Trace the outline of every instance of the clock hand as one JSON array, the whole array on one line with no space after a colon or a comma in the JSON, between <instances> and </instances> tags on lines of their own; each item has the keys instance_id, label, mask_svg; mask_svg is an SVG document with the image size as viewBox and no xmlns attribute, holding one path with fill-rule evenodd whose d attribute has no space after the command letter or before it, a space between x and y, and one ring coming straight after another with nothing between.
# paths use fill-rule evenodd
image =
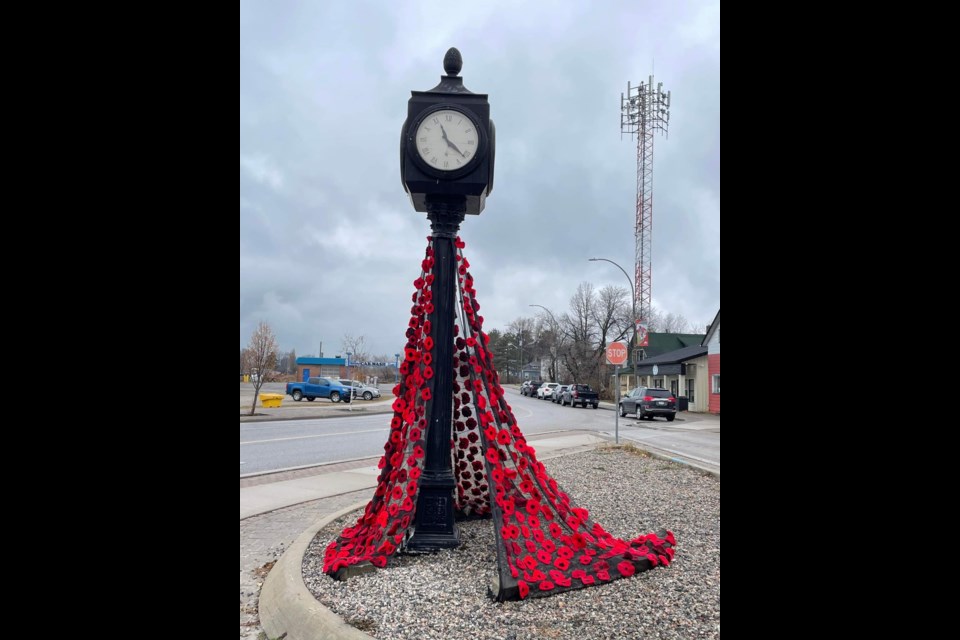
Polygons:
<instances>
[{"instance_id":1,"label":"clock hand","mask_svg":"<svg viewBox=\"0 0 960 640\"><path fill-rule=\"evenodd\" d=\"M447 145L457 152L458 153L463 157L465 157L465 156L454 143L448 140L447 141Z\"/></svg>"},{"instance_id":2,"label":"clock hand","mask_svg":"<svg viewBox=\"0 0 960 640\"><path fill-rule=\"evenodd\" d=\"M446 142L447 146L455 150L462 157L466 157L452 141L450 141L445 132L443 125L440 125L443 140Z\"/></svg>"}]
</instances>

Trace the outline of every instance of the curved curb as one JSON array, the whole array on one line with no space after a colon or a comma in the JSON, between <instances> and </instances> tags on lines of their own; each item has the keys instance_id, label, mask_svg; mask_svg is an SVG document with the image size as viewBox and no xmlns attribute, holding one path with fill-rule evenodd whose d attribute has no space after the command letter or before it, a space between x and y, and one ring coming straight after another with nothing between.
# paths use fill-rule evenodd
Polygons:
<instances>
[{"instance_id":1,"label":"curved curb","mask_svg":"<svg viewBox=\"0 0 960 640\"><path fill-rule=\"evenodd\" d=\"M318 407L304 407L292 410L307 413L309 415L284 415L280 416L259 413L253 416L246 414L241 414L239 420L241 424L263 422L288 421L323 419L357 416L365 416L387 414L392 413L392 405L388 404L368 406L360 406L352 411L343 407L338 404Z\"/></svg>"},{"instance_id":2,"label":"curved curb","mask_svg":"<svg viewBox=\"0 0 960 640\"><path fill-rule=\"evenodd\" d=\"M666 454L638 443L632 443L638 448L642 449L654 458L679 464L691 467L714 477L720 480L720 470L715 470L684 458L680 455L674 454Z\"/></svg>"},{"instance_id":3,"label":"curved curb","mask_svg":"<svg viewBox=\"0 0 960 640\"><path fill-rule=\"evenodd\" d=\"M288 640L330 639L335 640L370 640L370 636L349 625L341 618L314 598L305 585L302 576L302 560L308 546L319 530L336 519L364 507L368 499L324 517L298 536L269 573L261 591L258 608L262 629L272 638L284 636Z\"/></svg>"}]
</instances>

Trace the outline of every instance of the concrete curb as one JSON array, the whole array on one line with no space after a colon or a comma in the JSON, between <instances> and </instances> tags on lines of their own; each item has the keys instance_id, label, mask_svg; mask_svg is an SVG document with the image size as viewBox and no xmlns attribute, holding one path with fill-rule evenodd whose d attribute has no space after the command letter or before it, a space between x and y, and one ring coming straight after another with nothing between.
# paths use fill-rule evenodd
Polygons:
<instances>
[{"instance_id":1,"label":"concrete curb","mask_svg":"<svg viewBox=\"0 0 960 640\"><path fill-rule=\"evenodd\" d=\"M286 633L285 640L371 640L370 636L348 624L339 616L316 600L303 581L302 562L307 548L320 530L336 519L365 507L370 499L366 499L320 519L298 536L269 573L260 594L258 610L262 629L272 638L277 638ZM720 472L705 468L674 456L659 453L632 442L633 446L643 450L655 458L690 466L719 478ZM596 449L596 443L541 456L541 461Z\"/></svg>"},{"instance_id":2,"label":"concrete curb","mask_svg":"<svg viewBox=\"0 0 960 640\"><path fill-rule=\"evenodd\" d=\"M275 474L278 474L306 469L321 468L327 466L371 460L376 464L376 462L382 454L377 454L372 456L366 456L355 458L345 459L316 464L310 464L257 472L252 472L248 474L242 474L238 477L241 480L248 478L258 477Z\"/></svg>"},{"instance_id":3,"label":"concrete curb","mask_svg":"<svg viewBox=\"0 0 960 640\"><path fill-rule=\"evenodd\" d=\"M302 575L302 561L308 546L319 531L336 519L365 507L369 500L364 500L320 519L297 537L270 572L261 590L258 607L261 626L270 638L276 638L286 632L285 640L370 640L370 636L349 625L339 616L316 600L306 587ZM542 460L580 453L596 448L595 443L543 456Z\"/></svg>"},{"instance_id":4,"label":"concrete curb","mask_svg":"<svg viewBox=\"0 0 960 640\"><path fill-rule=\"evenodd\" d=\"M644 451L654 458L683 465L688 466L702 472L713 476L720 479L720 471L708 468L675 455L661 453L638 442L631 441L630 444Z\"/></svg>"},{"instance_id":5,"label":"concrete curb","mask_svg":"<svg viewBox=\"0 0 960 640\"><path fill-rule=\"evenodd\" d=\"M347 640L370 640L370 636L349 625L341 618L315 599L305 585L302 576L302 560L309 544L320 530L336 519L364 507L370 500L364 500L323 518L299 535L269 573L261 591L259 601L259 614L261 626L270 638L277 638L286 633L285 640L311 640L316 639Z\"/></svg>"}]
</instances>

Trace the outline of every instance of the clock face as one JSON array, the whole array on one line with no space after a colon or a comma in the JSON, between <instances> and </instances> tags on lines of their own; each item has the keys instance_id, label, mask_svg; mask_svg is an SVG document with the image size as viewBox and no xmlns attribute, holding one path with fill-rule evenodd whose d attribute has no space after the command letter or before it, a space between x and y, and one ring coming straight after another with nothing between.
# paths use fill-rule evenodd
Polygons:
<instances>
[{"instance_id":1,"label":"clock face","mask_svg":"<svg viewBox=\"0 0 960 640\"><path fill-rule=\"evenodd\" d=\"M474 121L462 112L454 109L442 109L430 112L418 126L413 142L420 159L429 167L438 171L453 172L464 168L471 164L479 152L480 138Z\"/></svg>"}]
</instances>

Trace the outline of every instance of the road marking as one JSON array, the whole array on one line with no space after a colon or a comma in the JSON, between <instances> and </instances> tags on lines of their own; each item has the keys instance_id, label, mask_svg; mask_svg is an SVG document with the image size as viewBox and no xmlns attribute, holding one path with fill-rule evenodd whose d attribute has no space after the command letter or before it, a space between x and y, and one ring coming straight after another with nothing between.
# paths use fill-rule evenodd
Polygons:
<instances>
[{"instance_id":1,"label":"road marking","mask_svg":"<svg viewBox=\"0 0 960 640\"><path fill-rule=\"evenodd\" d=\"M365 433L390 432L389 428L386 429L380 428L379 429L361 430L356 430L348 432L331 433L302 436L288 437L240 442L241 446L249 444L254 444L275 442L315 438L337 436Z\"/></svg>"},{"instance_id":2,"label":"road marking","mask_svg":"<svg viewBox=\"0 0 960 640\"><path fill-rule=\"evenodd\" d=\"M669 453L705 463L719 466L720 464L719 460L712 460L703 458L678 450L660 446L655 446L655 448ZM642 443L653 438L663 436L653 436L646 438L624 438L624 439Z\"/></svg>"}]
</instances>

